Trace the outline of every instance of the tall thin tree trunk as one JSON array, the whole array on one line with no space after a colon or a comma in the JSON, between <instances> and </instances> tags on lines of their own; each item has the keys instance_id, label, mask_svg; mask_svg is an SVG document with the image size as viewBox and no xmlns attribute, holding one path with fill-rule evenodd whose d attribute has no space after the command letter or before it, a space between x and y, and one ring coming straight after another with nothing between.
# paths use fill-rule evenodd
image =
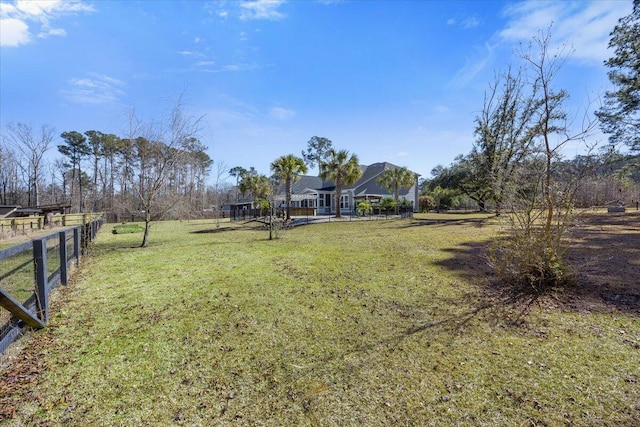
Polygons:
<instances>
[{"instance_id":1,"label":"tall thin tree trunk","mask_svg":"<svg viewBox=\"0 0 640 427\"><path fill-rule=\"evenodd\" d=\"M141 243L140 247L147 247L150 228L151 222L151 214L148 208L145 211L145 226L142 243Z\"/></svg>"}]
</instances>

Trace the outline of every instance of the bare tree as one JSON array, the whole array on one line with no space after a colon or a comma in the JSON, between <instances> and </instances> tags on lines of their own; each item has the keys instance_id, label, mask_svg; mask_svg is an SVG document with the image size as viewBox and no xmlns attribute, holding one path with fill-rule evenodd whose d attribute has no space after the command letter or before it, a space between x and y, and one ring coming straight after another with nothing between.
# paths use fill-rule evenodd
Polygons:
<instances>
[{"instance_id":1,"label":"bare tree","mask_svg":"<svg viewBox=\"0 0 640 427\"><path fill-rule=\"evenodd\" d=\"M152 123L145 124L135 116L135 111L131 112L129 121L130 125L128 140L137 142L137 149L139 160L137 181L131 180L131 184L144 216L145 228L141 247L146 247L148 243L151 222L155 219L159 219L179 201L175 198L161 198L162 193L166 188L166 184L169 172L199 147L196 137L200 130L200 124L201 118L196 118L186 115L180 98L178 99L167 118L159 125Z\"/></svg>"},{"instance_id":2,"label":"bare tree","mask_svg":"<svg viewBox=\"0 0 640 427\"><path fill-rule=\"evenodd\" d=\"M229 184L225 182L226 177L229 169L227 164L223 161L215 162L215 166L213 180L214 178L212 197L215 211L214 212L216 220L217 225L219 226L220 215L222 203L222 196L223 192L229 188Z\"/></svg>"},{"instance_id":3,"label":"bare tree","mask_svg":"<svg viewBox=\"0 0 640 427\"><path fill-rule=\"evenodd\" d=\"M49 150L51 144L55 136L55 130L47 125L41 126L39 134L35 134L33 128L28 124L18 122L15 124L11 123L6 126L7 132L2 136L7 139L9 144L13 146L22 162L18 163L27 176L28 196L28 205L37 207L40 203L40 187L43 177L43 161L45 153Z\"/></svg>"},{"instance_id":4,"label":"bare tree","mask_svg":"<svg viewBox=\"0 0 640 427\"><path fill-rule=\"evenodd\" d=\"M505 215L509 225L509 239L500 240L491 245L490 258L496 270L506 281L519 285L525 292L538 294L552 287L569 283L569 271L563 260L567 247L567 234L575 216L574 195L582 174L578 173L560 176L562 150L569 142L587 141L596 129L596 121L585 112L580 125L571 121L563 106L568 96L565 90L553 90L554 81L567 58L563 51L550 54L551 29L545 32L540 32L529 49L518 52L529 74L528 86L529 96L536 108L525 126L533 133L535 147L532 153L514 170L513 185L504 197L510 208L510 215Z\"/></svg>"},{"instance_id":5,"label":"bare tree","mask_svg":"<svg viewBox=\"0 0 640 427\"><path fill-rule=\"evenodd\" d=\"M4 204L15 203L15 194L12 194L12 188L16 186L17 176L17 163L15 160L15 155L9 146L5 143L3 137L3 141L0 141L0 204Z\"/></svg>"}]
</instances>

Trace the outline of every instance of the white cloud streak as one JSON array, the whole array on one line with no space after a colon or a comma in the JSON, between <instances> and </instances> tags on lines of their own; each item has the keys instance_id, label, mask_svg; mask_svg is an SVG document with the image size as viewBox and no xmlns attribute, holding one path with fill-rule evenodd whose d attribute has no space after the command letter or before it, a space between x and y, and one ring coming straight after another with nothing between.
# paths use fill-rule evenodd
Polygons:
<instances>
[{"instance_id":1,"label":"white cloud streak","mask_svg":"<svg viewBox=\"0 0 640 427\"><path fill-rule=\"evenodd\" d=\"M542 30L547 30L552 23L553 49L563 46L573 50L572 58L588 63L600 65L610 54L607 49L610 33L620 18L630 13L632 9L632 2L614 1L566 2L548 1L527 1L515 4L506 7L503 14L509 21L504 29L499 32L499 37L506 42L520 42L529 41Z\"/></svg>"},{"instance_id":2,"label":"white cloud streak","mask_svg":"<svg viewBox=\"0 0 640 427\"><path fill-rule=\"evenodd\" d=\"M632 2L622 1L548 1L529 0L510 4L501 12L506 21L505 26L491 37L482 48L476 46L476 54L470 56L465 64L456 74L450 83L457 87L463 87L469 84L495 60L505 48L512 49L519 43L527 44L542 31L548 30L550 25L552 34L550 52L563 51L570 54L570 60L591 66L602 66L603 61L612 55L608 48L610 33L620 19L632 12ZM450 19L447 23L452 26L457 24L456 19Z\"/></svg>"},{"instance_id":3,"label":"white cloud streak","mask_svg":"<svg viewBox=\"0 0 640 427\"><path fill-rule=\"evenodd\" d=\"M243 20L258 20L262 19L271 20L277 20L282 19L285 15L277 10L285 2L282 0L252 0L250 1L244 1L240 4L241 8L240 18Z\"/></svg>"},{"instance_id":4,"label":"white cloud streak","mask_svg":"<svg viewBox=\"0 0 640 427\"><path fill-rule=\"evenodd\" d=\"M455 87L463 87L470 83L476 76L484 70L487 65L491 63L494 57L494 51L495 47L487 43L481 48L477 48L477 54L472 58L468 58L464 66L456 73L451 82Z\"/></svg>"},{"instance_id":5,"label":"white cloud streak","mask_svg":"<svg viewBox=\"0 0 640 427\"><path fill-rule=\"evenodd\" d=\"M292 118L296 115L295 111L292 110L279 107L274 107L270 109L269 113L269 117L270 117L274 119L284 121Z\"/></svg>"},{"instance_id":6,"label":"white cloud streak","mask_svg":"<svg viewBox=\"0 0 640 427\"><path fill-rule=\"evenodd\" d=\"M69 81L70 88L66 90L61 91L61 94L68 100L74 103L81 104L105 104L115 102L126 95L123 89L125 84L120 80L104 75L94 73L87 78L74 78Z\"/></svg>"}]
</instances>

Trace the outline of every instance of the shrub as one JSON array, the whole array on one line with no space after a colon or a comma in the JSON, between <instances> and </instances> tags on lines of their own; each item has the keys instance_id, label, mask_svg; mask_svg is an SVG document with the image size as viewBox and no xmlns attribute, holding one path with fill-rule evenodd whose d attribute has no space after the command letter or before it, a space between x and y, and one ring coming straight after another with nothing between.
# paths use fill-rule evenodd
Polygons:
<instances>
[{"instance_id":1,"label":"shrub","mask_svg":"<svg viewBox=\"0 0 640 427\"><path fill-rule=\"evenodd\" d=\"M365 216L370 214L372 210L372 207L370 203L366 202L360 202L357 206L356 211L357 209L357 215L361 216Z\"/></svg>"},{"instance_id":2,"label":"shrub","mask_svg":"<svg viewBox=\"0 0 640 427\"><path fill-rule=\"evenodd\" d=\"M528 294L539 295L553 288L566 286L571 283L571 276L567 267L563 262L564 251L561 246L550 244L541 230L528 230L528 232L512 232L508 237L492 242L489 246L488 258L492 267L502 283L512 286L515 291Z\"/></svg>"}]
</instances>

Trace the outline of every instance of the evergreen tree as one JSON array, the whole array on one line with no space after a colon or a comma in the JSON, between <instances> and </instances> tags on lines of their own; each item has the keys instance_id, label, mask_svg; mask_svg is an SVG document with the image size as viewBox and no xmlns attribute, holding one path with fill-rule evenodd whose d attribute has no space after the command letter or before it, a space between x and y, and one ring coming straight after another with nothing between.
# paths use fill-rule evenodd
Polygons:
<instances>
[{"instance_id":1,"label":"evergreen tree","mask_svg":"<svg viewBox=\"0 0 640 427\"><path fill-rule=\"evenodd\" d=\"M611 82L614 86L615 91L606 92L604 106L596 113L601 122L601 127L604 132L610 134L610 141L613 145L624 144L633 150L640 150L640 0L634 0L633 9L631 14L621 19L611 34L609 45L614 51L614 56L605 61L605 65L610 68L608 75Z\"/></svg>"}]
</instances>

